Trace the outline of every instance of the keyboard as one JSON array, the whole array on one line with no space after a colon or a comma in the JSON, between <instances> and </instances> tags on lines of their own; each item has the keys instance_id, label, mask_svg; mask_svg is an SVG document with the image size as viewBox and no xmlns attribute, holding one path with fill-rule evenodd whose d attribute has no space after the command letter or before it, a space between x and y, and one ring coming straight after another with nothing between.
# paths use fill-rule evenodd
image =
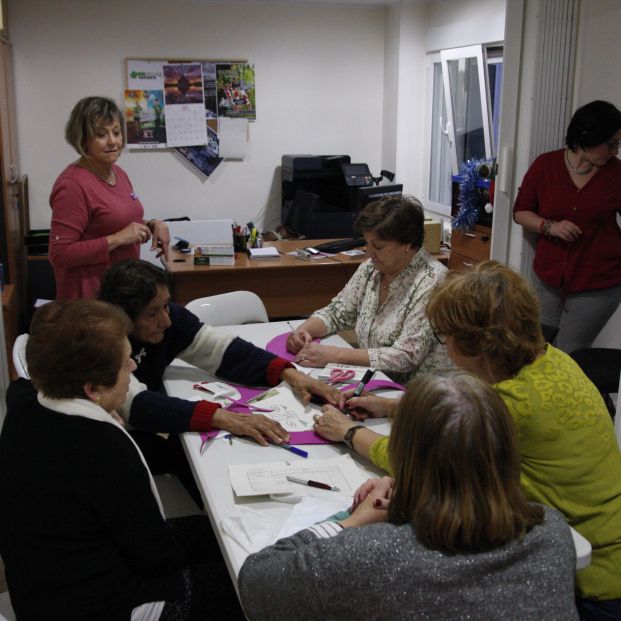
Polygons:
<instances>
[{"instance_id":1,"label":"keyboard","mask_svg":"<svg viewBox=\"0 0 621 621\"><path fill-rule=\"evenodd\" d=\"M358 238L348 238L325 243L314 246L315 249L321 252L332 254L336 254L345 251L354 249L366 245L366 240L362 237Z\"/></svg>"}]
</instances>

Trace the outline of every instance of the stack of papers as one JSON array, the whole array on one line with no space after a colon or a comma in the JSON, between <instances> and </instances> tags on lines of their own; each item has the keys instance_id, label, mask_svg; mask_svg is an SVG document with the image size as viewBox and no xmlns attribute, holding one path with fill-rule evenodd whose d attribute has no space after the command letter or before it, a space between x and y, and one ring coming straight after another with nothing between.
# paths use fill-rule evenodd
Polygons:
<instances>
[{"instance_id":1,"label":"stack of papers","mask_svg":"<svg viewBox=\"0 0 621 621\"><path fill-rule=\"evenodd\" d=\"M261 248L252 248L248 249L250 259L278 258L279 254L278 250L274 247L265 247Z\"/></svg>"}]
</instances>

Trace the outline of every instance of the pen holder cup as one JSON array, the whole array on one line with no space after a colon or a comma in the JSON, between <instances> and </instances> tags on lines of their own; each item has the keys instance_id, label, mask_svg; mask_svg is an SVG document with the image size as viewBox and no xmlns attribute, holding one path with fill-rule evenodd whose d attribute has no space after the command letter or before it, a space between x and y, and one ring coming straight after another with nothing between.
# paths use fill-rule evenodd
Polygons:
<instances>
[{"instance_id":1,"label":"pen holder cup","mask_svg":"<svg viewBox=\"0 0 621 621\"><path fill-rule=\"evenodd\" d=\"M246 251L247 247L247 243L250 236L242 234L235 233L233 236L234 252L241 252Z\"/></svg>"}]
</instances>

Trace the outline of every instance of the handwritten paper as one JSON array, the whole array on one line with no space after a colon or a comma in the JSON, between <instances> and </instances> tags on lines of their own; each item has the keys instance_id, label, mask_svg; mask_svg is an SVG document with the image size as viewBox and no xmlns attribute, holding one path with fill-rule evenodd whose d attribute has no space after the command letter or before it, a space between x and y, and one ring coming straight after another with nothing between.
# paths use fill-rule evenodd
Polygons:
<instances>
[{"instance_id":1,"label":"handwritten paper","mask_svg":"<svg viewBox=\"0 0 621 621\"><path fill-rule=\"evenodd\" d=\"M290 388L285 385L280 385L269 391L257 404L262 408L271 409L271 412L263 412L264 415L279 423L287 431L294 432L312 430L314 422L312 416L321 410L305 405L297 399Z\"/></svg>"},{"instance_id":2,"label":"handwritten paper","mask_svg":"<svg viewBox=\"0 0 621 621\"><path fill-rule=\"evenodd\" d=\"M314 460L310 459L302 461L261 463L257 464L236 464L227 466L232 487L237 496L251 496L306 491L306 487L287 481L286 476L292 476L317 481L338 487L341 495L352 497L355 491L367 478L365 474L349 455L343 455L336 458L324 460ZM320 490L328 494L335 493L327 490ZM313 494L317 494L317 489L313 488Z\"/></svg>"}]
</instances>

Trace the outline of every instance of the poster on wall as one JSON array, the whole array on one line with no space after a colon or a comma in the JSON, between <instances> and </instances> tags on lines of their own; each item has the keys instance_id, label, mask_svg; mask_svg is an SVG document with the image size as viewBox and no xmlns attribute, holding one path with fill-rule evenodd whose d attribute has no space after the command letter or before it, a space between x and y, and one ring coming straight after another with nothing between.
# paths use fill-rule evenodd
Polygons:
<instances>
[{"instance_id":1,"label":"poster on wall","mask_svg":"<svg viewBox=\"0 0 621 621\"><path fill-rule=\"evenodd\" d=\"M218 116L222 117L256 119L255 90L255 76L254 65L242 63L217 63L216 68L216 76L218 107Z\"/></svg>"},{"instance_id":2,"label":"poster on wall","mask_svg":"<svg viewBox=\"0 0 621 621\"><path fill-rule=\"evenodd\" d=\"M133 149L146 149L172 147L205 176L209 176L222 161L224 152L239 158L245 156L245 147L239 144L242 134L247 141L247 130L220 135L219 119L244 119L252 121L256 119L255 66L243 60L197 60L177 61L162 59L150 60L126 59L125 115L128 137L128 146ZM232 148L232 136L236 145Z\"/></svg>"},{"instance_id":3,"label":"poster on wall","mask_svg":"<svg viewBox=\"0 0 621 621\"><path fill-rule=\"evenodd\" d=\"M126 125L127 143L130 148L167 148L163 90L126 90L124 98L124 110Z\"/></svg>"}]
</instances>

